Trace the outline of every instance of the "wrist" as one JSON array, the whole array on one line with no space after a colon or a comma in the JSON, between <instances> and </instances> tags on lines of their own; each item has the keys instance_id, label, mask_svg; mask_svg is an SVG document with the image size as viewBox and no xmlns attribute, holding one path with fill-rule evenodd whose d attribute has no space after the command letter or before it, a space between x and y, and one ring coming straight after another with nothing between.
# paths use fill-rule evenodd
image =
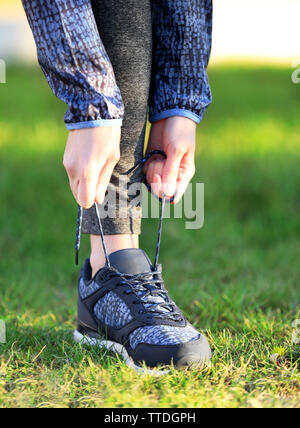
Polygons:
<instances>
[{"instance_id":1,"label":"wrist","mask_svg":"<svg viewBox=\"0 0 300 428\"><path fill-rule=\"evenodd\" d=\"M160 120L165 119L176 117L180 117L184 118L189 119L195 123L196 125L200 123L202 117L192 111L182 108L172 108L174 109L170 109L162 111L162 112L150 115L149 120L151 123L155 123Z\"/></svg>"},{"instance_id":2,"label":"wrist","mask_svg":"<svg viewBox=\"0 0 300 428\"><path fill-rule=\"evenodd\" d=\"M73 123L66 123L66 128L70 131L75 130L86 129L90 129L106 127L112 127L116 126L117 127L121 127L123 119L101 119L99 120L85 121Z\"/></svg>"},{"instance_id":3,"label":"wrist","mask_svg":"<svg viewBox=\"0 0 300 428\"><path fill-rule=\"evenodd\" d=\"M167 123L171 123L182 126L186 126L190 129L192 129L196 130L196 127L197 125L195 121L187 117L181 116L173 116L166 119L165 119Z\"/></svg>"}]
</instances>

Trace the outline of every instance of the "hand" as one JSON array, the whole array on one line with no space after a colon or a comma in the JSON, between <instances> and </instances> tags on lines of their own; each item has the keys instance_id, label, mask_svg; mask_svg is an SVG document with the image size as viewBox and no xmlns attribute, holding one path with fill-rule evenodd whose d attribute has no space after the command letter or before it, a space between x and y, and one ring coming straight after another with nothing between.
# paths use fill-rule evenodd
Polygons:
<instances>
[{"instance_id":1,"label":"hand","mask_svg":"<svg viewBox=\"0 0 300 428\"><path fill-rule=\"evenodd\" d=\"M89 128L78 130L70 131L63 159L63 163L68 175L71 189L74 196L78 204L85 208L90 208L95 202L103 203L108 185L114 168L120 157L120 146L121 126L112 126L106 127Z\"/></svg>"},{"instance_id":2,"label":"hand","mask_svg":"<svg viewBox=\"0 0 300 428\"><path fill-rule=\"evenodd\" d=\"M196 128L196 123L190 119L178 116L174 116L166 119L155 122L151 126L147 152L155 150L161 150L166 153L167 159L165 160L159 155L152 158L145 164L145 170L148 183L152 184L156 195L161 197L163 192L169 199L176 193L174 204L180 200L195 172L195 150Z\"/></svg>"}]
</instances>

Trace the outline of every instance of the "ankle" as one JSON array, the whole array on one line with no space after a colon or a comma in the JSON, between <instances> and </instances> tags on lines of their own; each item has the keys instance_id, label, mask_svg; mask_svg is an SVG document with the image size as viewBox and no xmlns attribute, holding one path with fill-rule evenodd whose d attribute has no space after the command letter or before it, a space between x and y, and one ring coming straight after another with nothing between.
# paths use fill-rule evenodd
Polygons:
<instances>
[{"instance_id":1,"label":"ankle","mask_svg":"<svg viewBox=\"0 0 300 428\"><path fill-rule=\"evenodd\" d=\"M108 254L121 250L131 248L139 248L139 239L138 235L129 235L105 235L104 239L107 249ZM105 266L106 262L101 240L100 236L94 235L90 235L91 251L90 261L92 269L92 277L98 272L98 270Z\"/></svg>"}]
</instances>

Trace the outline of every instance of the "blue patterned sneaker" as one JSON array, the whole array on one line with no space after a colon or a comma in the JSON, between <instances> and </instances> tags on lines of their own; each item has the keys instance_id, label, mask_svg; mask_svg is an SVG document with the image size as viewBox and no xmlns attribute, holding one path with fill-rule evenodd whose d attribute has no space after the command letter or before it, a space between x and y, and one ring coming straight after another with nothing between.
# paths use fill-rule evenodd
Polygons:
<instances>
[{"instance_id":1,"label":"blue patterned sneaker","mask_svg":"<svg viewBox=\"0 0 300 428\"><path fill-rule=\"evenodd\" d=\"M162 365L168 365L172 364L176 367L202 365L210 362L211 352L206 338L189 324L176 305L169 297L163 283L160 265L154 270L145 252L139 249L126 249L114 253L109 256L110 267L103 267L92 279L90 261L86 260L80 274L79 285L78 314L78 327L74 334L74 338L77 342L81 342L103 346L120 354L125 358L127 364L138 370L142 370L142 365L152 368Z\"/></svg>"}]
</instances>

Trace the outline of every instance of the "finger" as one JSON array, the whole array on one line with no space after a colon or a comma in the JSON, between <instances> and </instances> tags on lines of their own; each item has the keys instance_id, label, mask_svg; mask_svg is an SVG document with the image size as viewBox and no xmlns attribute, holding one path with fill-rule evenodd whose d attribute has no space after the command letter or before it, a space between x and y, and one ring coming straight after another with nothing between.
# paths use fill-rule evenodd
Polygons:
<instances>
[{"instance_id":1,"label":"finger","mask_svg":"<svg viewBox=\"0 0 300 428\"><path fill-rule=\"evenodd\" d=\"M156 196L161 197L162 192L162 188L161 184L162 180L162 175L164 163L164 160L158 159L150 162L148 168L146 177L148 182L150 185L153 192ZM156 176L159 176L159 181L158 179Z\"/></svg>"},{"instance_id":2,"label":"finger","mask_svg":"<svg viewBox=\"0 0 300 428\"><path fill-rule=\"evenodd\" d=\"M162 182L161 177L159 174L155 174L153 178L153 180L151 184L151 189L154 194L158 197L162 197Z\"/></svg>"},{"instance_id":3,"label":"finger","mask_svg":"<svg viewBox=\"0 0 300 428\"><path fill-rule=\"evenodd\" d=\"M166 159L163 171L162 182L163 188L165 195L171 198L175 194L176 190L177 179L178 179L180 165L183 155L175 152L176 153L167 154L167 159Z\"/></svg>"},{"instance_id":4,"label":"finger","mask_svg":"<svg viewBox=\"0 0 300 428\"><path fill-rule=\"evenodd\" d=\"M86 171L82 174L79 183L77 192L77 196L76 198L79 205L87 209L91 207L95 203L97 186L99 175L100 168L95 168Z\"/></svg>"},{"instance_id":5,"label":"finger","mask_svg":"<svg viewBox=\"0 0 300 428\"><path fill-rule=\"evenodd\" d=\"M152 155L146 162L143 168L143 173L146 174L150 166L153 168L153 165L156 165L156 163L164 163L165 159L160 155L158 154L154 154L156 155Z\"/></svg>"},{"instance_id":6,"label":"finger","mask_svg":"<svg viewBox=\"0 0 300 428\"><path fill-rule=\"evenodd\" d=\"M177 182L177 186L176 191L175 198L173 202L175 204L176 204L180 201L186 190L190 181L189 179L188 179L184 176L182 176L181 180Z\"/></svg>"},{"instance_id":7,"label":"finger","mask_svg":"<svg viewBox=\"0 0 300 428\"><path fill-rule=\"evenodd\" d=\"M74 178L76 179L71 179L69 176L69 183L71 191L74 197L77 202L78 203L79 203L77 199L78 193L79 181L81 180Z\"/></svg>"},{"instance_id":8,"label":"finger","mask_svg":"<svg viewBox=\"0 0 300 428\"><path fill-rule=\"evenodd\" d=\"M180 170L178 179L177 183L176 196L174 200L175 204L179 202L186 190L190 182L194 175L195 171L194 156L192 155L186 155L183 160L182 163L182 169Z\"/></svg>"},{"instance_id":9,"label":"finger","mask_svg":"<svg viewBox=\"0 0 300 428\"><path fill-rule=\"evenodd\" d=\"M108 161L103 168L99 175L96 192L96 202L100 204L103 204L108 186L115 166L113 163Z\"/></svg>"}]
</instances>

